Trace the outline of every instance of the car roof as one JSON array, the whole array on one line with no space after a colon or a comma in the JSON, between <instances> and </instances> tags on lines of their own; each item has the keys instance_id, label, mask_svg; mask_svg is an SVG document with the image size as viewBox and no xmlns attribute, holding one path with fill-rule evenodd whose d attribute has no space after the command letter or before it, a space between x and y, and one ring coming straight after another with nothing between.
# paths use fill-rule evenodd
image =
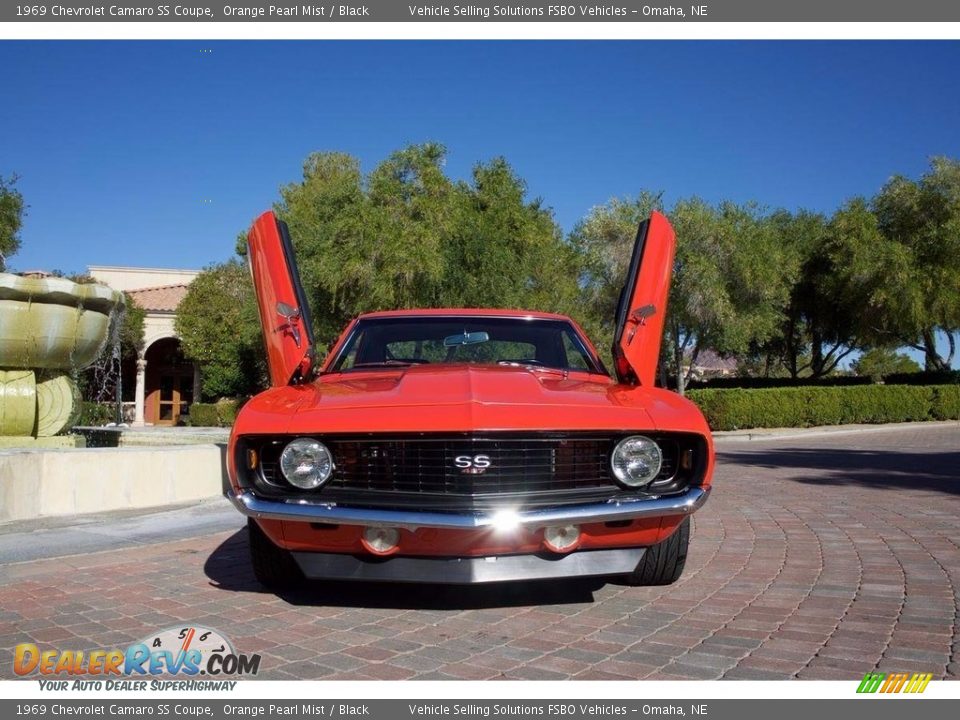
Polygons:
<instances>
[{"instance_id":1,"label":"car roof","mask_svg":"<svg viewBox=\"0 0 960 720\"><path fill-rule=\"evenodd\" d=\"M570 321L569 317L561 314L515 309L473 308L426 308L424 309L410 309L370 312L360 315L357 319L401 317L436 316L447 316L460 317L467 316L490 317L531 318Z\"/></svg>"}]
</instances>

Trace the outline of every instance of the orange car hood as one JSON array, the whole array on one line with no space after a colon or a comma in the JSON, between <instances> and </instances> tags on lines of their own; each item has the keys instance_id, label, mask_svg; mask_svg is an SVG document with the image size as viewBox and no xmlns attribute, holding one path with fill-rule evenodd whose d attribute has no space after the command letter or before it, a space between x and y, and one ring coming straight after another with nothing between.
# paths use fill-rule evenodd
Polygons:
<instances>
[{"instance_id":1,"label":"orange car hood","mask_svg":"<svg viewBox=\"0 0 960 720\"><path fill-rule=\"evenodd\" d=\"M677 429L698 431L700 427L691 427L690 403L671 393L657 389L618 385L606 376L533 370L521 367L453 366L418 366L397 370L350 372L325 374L312 383L271 389L252 399L238 416L235 434L282 432L287 433L430 432L490 430L592 430ZM666 427L653 421L649 408L659 409L653 414L666 419Z\"/></svg>"}]
</instances>

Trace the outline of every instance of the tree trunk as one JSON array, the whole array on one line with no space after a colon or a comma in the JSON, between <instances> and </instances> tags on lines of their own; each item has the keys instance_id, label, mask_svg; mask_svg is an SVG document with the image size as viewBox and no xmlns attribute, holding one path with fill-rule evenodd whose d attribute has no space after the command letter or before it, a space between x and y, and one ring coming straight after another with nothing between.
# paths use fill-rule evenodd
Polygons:
<instances>
[{"instance_id":1,"label":"tree trunk","mask_svg":"<svg viewBox=\"0 0 960 720\"><path fill-rule=\"evenodd\" d=\"M815 331L811 333L811 376L814 378L822 377L823 373L824 359L823 355L822 340L819 332Z\"/></svg>"},{"instance_id":2,"label":"tree trunk","mask_svg":"<svg viewBox=\"0 0 960 720\"><path fill-rule=\"evenodd\" d=\"M658 364L658 374L660 387L668 390L668 370L670 350L667 343L669 335L665 334L661 348L660 356Z\"/></svg>"},{"instance_id":3,"label":"tree trunk","mask_svg":"<svg viewBox=\"0 0 960 720\"><path fill-rule=\"evenodd\" d=\"M787 330L785 334L787 363L790 374L792 379L796 379L798 374L798 366L799 346L796 335L796 324L795 313L792 308ZM769 378L769 366L767 375Z\"/></svg>"},{"instance_id":4,"label":"tree trunk","mask_svg":"<svg viewBox=\"0 0 960 720\"><path fill-rule=\"evenodd\" d=\"M949 364L945 362L936 351L936 337L934 328L925 328L922 333L923 346L925 355L925 370L930 371L941 371L949 369Z\"/></svg>"},{"instance_id":5,"label":"tree trunk","mask_svg":"<svg viewBox=\"0 0 960 720\"><path fill-rule=\"evenodd\" d=\"M690 359L689 368L684 378L684 389L691 378L693 374L695 364L698 358L700 347L700 343L696 342L691 352Z\"/></svg>"},{"instance_id":6,"label":"tree trunk","mask_svg":"<svg viewBox=\"0 0 960 720\"><path fill-rule=\"evenodd\" d=\"M680 340L679 329L675 327L672 334L673 344L674 368L676 375L676 388L679 395L683 396L685 392L685 388L683 366L683 346Z\"/></svg>"}]
</instances>

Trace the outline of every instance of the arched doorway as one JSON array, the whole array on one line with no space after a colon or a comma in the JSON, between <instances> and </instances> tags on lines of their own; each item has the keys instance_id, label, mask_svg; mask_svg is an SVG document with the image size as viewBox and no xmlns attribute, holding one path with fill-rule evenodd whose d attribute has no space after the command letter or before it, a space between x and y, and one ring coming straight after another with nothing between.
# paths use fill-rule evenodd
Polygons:
<instances>
[{"instance_id":1,"label":"arched doorway","mask_svg":"<svg viewBox=\"0 0 960 720\"><path fill-rule=\"evenodd\" d=\"M146 349L144 357L146 362L144 384L144 419L147 424L162 425L176 425L182 423L189 411L189 405L193 402L195 377L194 364L184 358L179 339L171 337L156 340Z\"/></svg>"}]
</instances>

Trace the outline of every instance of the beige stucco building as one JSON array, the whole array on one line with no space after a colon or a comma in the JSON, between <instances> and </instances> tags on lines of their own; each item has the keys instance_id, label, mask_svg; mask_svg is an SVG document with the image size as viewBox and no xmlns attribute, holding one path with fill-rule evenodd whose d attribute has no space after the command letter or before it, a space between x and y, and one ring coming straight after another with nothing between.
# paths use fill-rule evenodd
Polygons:
<instances>
[{"instance_id":1,"label":"beige stucco building","mask_svg":"<svg viewBox=\"0 0 960 720\"><path fill-rule=\"evenodd\" d=\"M88 273L96 280L115 289L127 292L133 301L145 311L143 348L135 364L131 363L121 369L124 387L129 388L135 378L133 400L126 403L130 410L129 414L134 425L177 425L188 411L189 404L200 396L200 375L198 367L184 358L174 326L177 308L185 295L189 284L200 273L190 270L104 266L88 266Z\"/></svg>"}]
</instances>

